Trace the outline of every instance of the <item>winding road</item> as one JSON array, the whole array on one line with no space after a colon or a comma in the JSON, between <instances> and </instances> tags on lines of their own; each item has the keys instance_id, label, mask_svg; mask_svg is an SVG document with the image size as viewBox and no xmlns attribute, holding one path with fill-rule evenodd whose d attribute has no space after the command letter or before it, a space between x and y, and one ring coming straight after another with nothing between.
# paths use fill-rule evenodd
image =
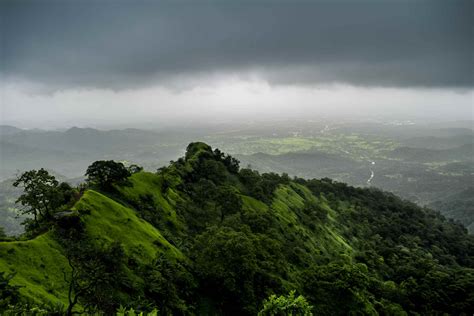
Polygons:
<instances>
[{"instance_id":1,"label":"winding road","mask_svg":"<svg viewBox=\"0 0 474 316\"><path fill-rule=\"evenodd\" d=\"M367 183L369 186L371 182L374 177L375 174L372 168L370 168L371 175L370 176L368 180L367 179ZM371 165L375 165L375 161L373 161L372 160Z\"/></svg>"}]
</instances>

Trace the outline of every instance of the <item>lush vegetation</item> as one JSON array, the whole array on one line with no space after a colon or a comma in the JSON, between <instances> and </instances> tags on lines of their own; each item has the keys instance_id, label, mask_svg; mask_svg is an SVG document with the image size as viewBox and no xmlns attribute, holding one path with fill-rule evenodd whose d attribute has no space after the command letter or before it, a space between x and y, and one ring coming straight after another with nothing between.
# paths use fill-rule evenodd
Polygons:
<instances>
[{"instance_id":1,"label":"lush vegetation","mask_svg":"<svg viewBox=\"0 0 474 316\"><path fill-rule=\"evenodd\" d=\"M16 182L29 188L20 199L27 211L37 215L35 223L27 226L27 238L0 243L0 312L31 311L35 309L52 313L72 314L79 312L131 315L142 313L166 315L334 315L361 314L381 315L436 314L473 314L474 307L474 240L462 226L449 221L439 214L375 189L356 188L327 179L307 180L270 173L261 174L248 168L241 169L237 160L203 143L190 143L183 157L154 173L145 172L135 166L131 169L110 161L96 162L88 170L88 185L79 189L63 186L42 170L23 175ZM27 198L35 192L45 192L39 196L52 196L39 206Z\"/></svg>"}]
</instances>

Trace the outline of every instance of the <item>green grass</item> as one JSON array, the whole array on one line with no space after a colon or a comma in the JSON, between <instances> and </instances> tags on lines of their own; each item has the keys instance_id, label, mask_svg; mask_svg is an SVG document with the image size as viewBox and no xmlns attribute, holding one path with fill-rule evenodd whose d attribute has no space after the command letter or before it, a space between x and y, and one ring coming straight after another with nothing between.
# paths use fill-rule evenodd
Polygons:
<instances>
[{"instance_id":1,"label":"green grass","mask_svg":"<svg viewBox=\"0 0 474 316\"><path fill-rule=\"evenodd\" d=\"M23 296L39 303L45 303L49 302L54 303L60 302L66 305L67 301L67 285L64 279L63 271L70 271L66 259L62 254L62 249L54 239L51 233L47 233L28 241L0 242L0 271L11 272L17 272L11 283L22 286L20 292Z\"/></svg>"},{"instance_id":2,"label":"green grass","mask_svg":"<svg viewBox=\"0 0 474 316\"><path fill-rule=\"evenodd\" d=\"M268 210L268 206L264 203L251 197L243 195L241 195L241 196L243 203L243 209L247 211L259 212L266 211Z\"/></svg>"},{"instance_id":3,"label":"green grass","mask_svg":"<svg viewBox=\"0 0 474 316\"><path fill-rule=\"evenodd\" d=\"M132 256L137 260L144 263L150 262L159 253L165 253L168 258L183 259L183 254L168 242L155 227L138 217L135 211L119 203L104 195L88 189L72 209L78 210L85 225L87 234L98 243L117 241L121 243L127 256ZM23 296L38 303L67 304L67 284L64 280L63 271L69 271L67 261L62 252L61 246L54 239L51 231L28 241L0 242L0 270L8 273L16 271L17 273L11 282L22 287L20 291ZM133 176L134 189L127 189L123 192L130 194L137 194L153 191L159 187L159 180L150 174L146 173L140 173ZM169 201L157 193L155 197L162 207L172 209ZM91 211L88 215L84 210Z\"/></svg>"},{"instance_id":4,"label":"green grass","mask_svg":"<svg viewBox=\"0 0 474 316\"><path fill-rule=\"evenodd\" d=\"M282 230L287 231L287 235L295 232L303 236L306 241L305 245L313 254L322 253L331 257L335 257L341 254L351 255L353 250L349 244L343 237L338 226L337 218L337 213L329 207L326 201L323 197L315 197L307 187L294 183L287 185L281 185L275 190L274 199L270 207L260 201L248 196L242 195L243 205L244 211L259 212L264 212L270 210L279 220ZM297 213L301 213L306 201L316 202L320 207L328 212L328 220L317 227L317 231L313 231L307 227Z\"/></svg>"},{"instance_id":5,"label":"green grass","mask_svg":"<svg viewBox=\"0 0 474 316\"><path fill-rule=\"evenodd\" d=\"M336 217L336 212L330 208L324 200L316 197L305 187L295 183L288 185L281 185L275 192L275 197L273 202L271 208L280 219L281 222L292 226L290 227L304 237L306 245L311 251L311 253L322 253L329 257L335 257L341 254L351 255L353 249L343 237L337 225L338 224L334 217ZM313 230L307 227L296 214L300 213L304 205L305 201L312 201L317 203L322 208L328 211L328 219L320 224Z\"/></svg>"},{"instance_id":6,"label":"green grass","mask_svg":"<svg viewBox=\"0 0 474 316\"><path fill-rule=\"evenodd\" d=\"M79 202L75 205L75 209L80 210L91 210L90 215L82 216L86 226L87 235L97 240L110 242L115 241L120 242L128 255L133 255L144 262L150 261L155 257L157 252L164 252L173 257L181 258L182 254L165 239L155 227L138 217L134 210L130 209L95 191L89 190L84 195Z\"/></svg>"},{"instance_id":7,"label":"green grass","mask_svg":"<svg viewBox=\"0 0 474 316\"><path fill-rule=\"evenodd\" d=\"M175 227L182 228L182 224L177 219L174 207L178 201L182 199L179 196L173 189L169 188L164 195L162 192L163 178L164 176L148 172L140 172L130 176L131 186L122 186L117 189L128 199L138 201L141 196L149 195L153 197L154 205L162 218L166 221L172 222Z\"/></svg>"},{"instance_id":8,"label":"green grass","mask_svg":"<svg viewBox=\"0 0 474 316\"><path fill-rule=\"evenodd\" d=\"M315 150L347 157L359 161L364 161L368 159L379 159L386 158L386 153L400 146L397 142L384 138L379 138L369 139L363 135L338 133L328 133L312 137L299 136L267 137L237 137L230 139L217 135L213 137L209 137L209 142L218 144L220 149L230 153L235 153L248 155L260 152L273 155L279 155L294 152L302 152Z\"/></svg>"}]
</instances>

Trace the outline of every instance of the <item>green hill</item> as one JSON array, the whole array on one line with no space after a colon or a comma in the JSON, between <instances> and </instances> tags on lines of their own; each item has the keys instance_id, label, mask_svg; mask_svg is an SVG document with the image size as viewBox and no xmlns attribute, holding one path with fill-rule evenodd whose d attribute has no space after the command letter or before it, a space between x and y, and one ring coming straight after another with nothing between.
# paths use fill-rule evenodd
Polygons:
<instances>
[{"instance_id":1,"label":"green hill","mask_svg":"<svg viewBox=\"0 0 474 316\"><path fill-rule=\"evenodd\" d=\"M108 190L91 183L68 209L59 211L44 231L32 239L0 242L0 272L16 272L9 285L20 286L18 308L26 304L42 306L46 310L64 310L69 305L68 291L74 283L73 293L80 293L74 311L102 311L107 314L113 313L120 305L146 311L157 307L162 315L255 315L262 307L263 301L272 294L285 295L294 289L312 304L314 314L329 315L364 314L398 315L417 314L472 314L474 306L474 240L462 226L446 221L441 215L377 190L356 188L327 179L317 180L290 179L287 175L265 174L239 168L238 161L203 143L192 143L187 148L186 155L155 173L140 171ZM0 286L0 308L5 308L7 297Z\"/></svg>"},{"instance_id":2,"label":"green hill","mask_svg":"<svg viewBox=\"0 0 474 316\"><path fill-rule=\"evenodd\" d=\"M473 161L474 146L471 142L454 148L438 150L434 149L421 148L401 147L397 148L390 153L393 157L406 160L419 162L460 161Z\"/></svg>"},{"instance_id":3,"label":"green hill","mask_svg":"<svg viewBox=\"0 0 474 316\"><path fill-rule=\"evenodd\" d=\"M462 191L462 192L449 196L446 200L442 201L436 201L430 204L431 208L438 209L448 216L456 219L465 225L470 233L474 233L474 187L469 187Z\"/></svg>"},{"instance_id":4,"label":"green hill","mask_svg":"<svg viewBox=\"0 0 474 316\"><path fill-rule=\"evenodd\" d=\"M48 232L28 241L0 242L0 271L17 272L12 284L23 286L20 290L21 294L38 303L55 303L59 302L67 304L67 284L64 280L63 272L69 269L66 257L62 254L63 249L57 242L53 232ZM137 216L136 212L93 190L88 190L76 204L74 208L81 214L81 210L90 210L90 214L80 216L85 223L87 233L92 239L108 242L119 241L127 254L143 262L151 262L158 252L163 252L168 256L176 258L183 258L182 254L164 238L156 228Z\"/></svg>"}]
</instances>

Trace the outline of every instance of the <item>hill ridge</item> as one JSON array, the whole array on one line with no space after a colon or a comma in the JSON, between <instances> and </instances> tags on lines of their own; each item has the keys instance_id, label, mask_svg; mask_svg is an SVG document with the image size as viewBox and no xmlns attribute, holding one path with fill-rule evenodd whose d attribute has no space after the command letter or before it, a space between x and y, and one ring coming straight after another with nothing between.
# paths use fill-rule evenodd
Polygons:
<instances>
[{"instance_id":1,"label":"hill ridge","mask_svg":"<svg viewBox=\"0 0 474 316\"><path fill-rule=\"evenodd\" d=\"M261 174L250 169L241 169L236 159L198 141L187 146L186 155L155 173L140 171L134 173L124 182L114 184L112 191L105 191L91 183L71 209L43 234L31 240L0 242L0 272L16 272L11 284L25 286L20 289L21 298L37 304L68 304L67 293L68 283L62 275L69 270L67 262L69 248L84 238L106 260L110 255L107 249L120 249L113 268L113 278L90 294L81 296L75 310L93 306L111 314L121 303L135 307L152 305L165 314L255 315L269 294L285 294L295 289L306 297L314 307L313 312L324 315L341 315L350 310L370 314L394 314L434 312L471 312L474 305L469 293L474 286L474 240L462 226L447 221L440 215L375 189L356 188L327 179L307 180L269 173ZM73 233L84 226L82 234ZM445 298L442 302L436 300L441 295Z\"/></svg>"}]
</instances>

